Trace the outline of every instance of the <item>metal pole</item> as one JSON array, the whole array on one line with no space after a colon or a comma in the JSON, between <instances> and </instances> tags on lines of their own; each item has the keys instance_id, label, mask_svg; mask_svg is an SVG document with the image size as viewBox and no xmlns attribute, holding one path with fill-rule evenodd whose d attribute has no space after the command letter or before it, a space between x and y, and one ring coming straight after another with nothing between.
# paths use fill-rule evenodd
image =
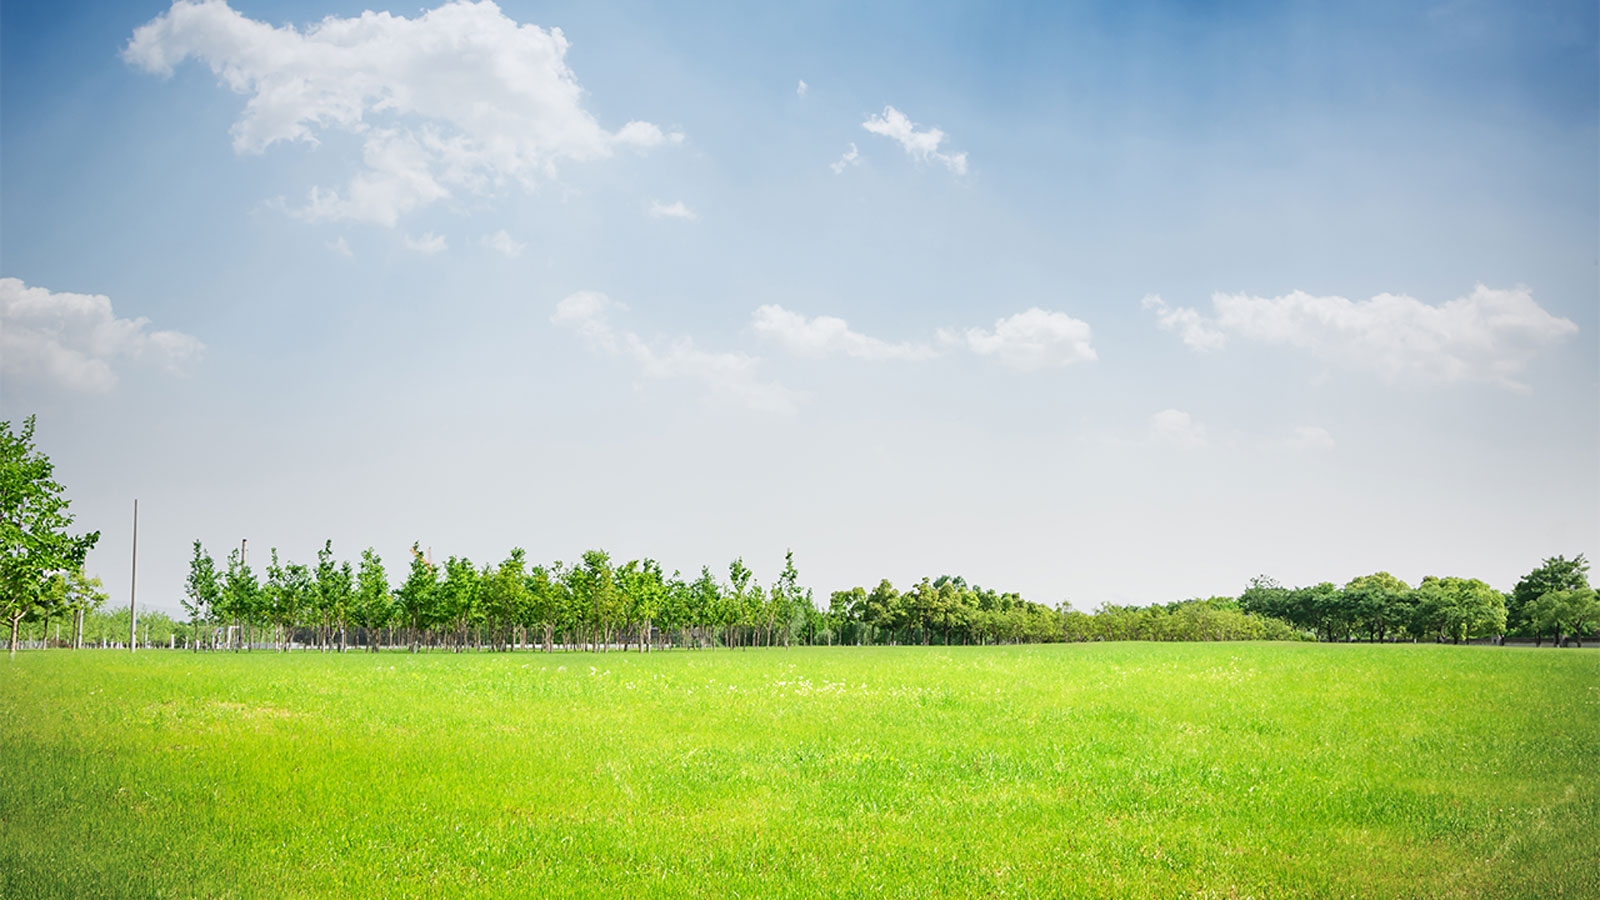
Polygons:
<instances>
[{"instance_id":1,"label":"metal pole","mask_svg":"<svg viewBox=\"0 0 1600 900\"><path fill-rule=\"evenodd\" d=\"M132 562L130 581L130 653L135 651L137 642L136 612L137 545L138 523L138 499L135 497L133 511Z\"/></svg>"}]
</instances>

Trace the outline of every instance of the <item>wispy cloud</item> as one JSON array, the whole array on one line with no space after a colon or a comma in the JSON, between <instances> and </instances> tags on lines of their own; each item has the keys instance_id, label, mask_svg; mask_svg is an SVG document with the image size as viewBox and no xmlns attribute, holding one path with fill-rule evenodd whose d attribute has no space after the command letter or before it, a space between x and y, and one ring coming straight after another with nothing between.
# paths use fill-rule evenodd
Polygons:
<instances>
[{"instance_id":1,"label":"wispy cloud","mask_svg":"<svg viewBox=\"0 0 1600 900\"><path fill-rule=\"evenodd\" d=\"M857 147L855 143L851 142L842 157L830 165L831 170L836 174L841 174L849 166L859 165L860 161L860 155Z\"/></svg>"},{"instance_id":2,"label":"wispy cloud","mask_svg":"<svg viewBox=\"0 0 1600 900\"><path fill-rule=\"evenodd\" d=\"M416 238L407 235L404 239L404 243L407 248L415 252L425 255L433 255L445 251L447 247L447 239L442 235L438 235L431 232L427 232Z\"/></svg>"},{"instance_id":3,"label":"wispy cloud","mask_svg":"<svg viewBox=\"0 0 1600 900\"><path fill-rule=\"evenodd\" d=\"M484 235L479 242L485 247L499 253L509 259L519 258L527 246L513 238L502 228L492 234Z\"/></svg>"},{"instance_id":4,"label":"wispy cloud","mask_svg":"<svg viewBox=\"0 0 1600 900\"><path fill-rule=\"evenodd\" d=\"M1577 324L1543 310L1527 289L1497 290L1479 285L1467 296L1434 306L1404 295L1384 294L1359 302L1336 296L1314 296L1301 291L1275 298L1215 292L1212 297L1212 311L1209 317L1189 308L1170 309L1159 297L1146 298L1145 307L1156 310L1161 328L1180 331L1186 344L1202 351L1221 348L1229 337L1296 348L1336 366L1372 372L1388 378L1411 378L1434 383L1488 382L1519 390L1527 389L1517 378L1531 360L1547 348L1577 332Z\"/></svg>"},{"instance_id":5,"label":"wispy cloud","mask_svg":"<svg viewBox=\"0 0 1600 900\"><path fill-rule=\"evenodd\" d=\"M1206 428L1193 420L1189 413L1175 409L1167 409L1156 413L1150 417L1149 428L1152 438L1160 442L1172 444L1187 448L1197 448L1207 446Z\"/></svg>"},{"instance_id":6,"label":"wispy cloud","mask_svg":"<svg viewBox=\"0 0 1600 900\"><path fill-rule=\"evenodd\" d=\"M334 240L327 242L325 245L328 249L348 259L354 259L354 254L345 237L341 235Z\"/></svg>"},{"instance_id":7,"label":"wispy cloud","mask_svg":"<svg viewBox=\"0 0 1600 900\"><path fill-rule=\"evenodd\" d=\"M90 393L107 393L115 387L118 378L112 364L120 360L152 364L175 374L201 356L205 346L195 337L172 330L148 330L149 319L116 317L108 296L57 292L29 286L17 278L0 278L0 370L9 378L50 382L72 390Z\"/></svg>"},{"instance_id":8,"label":"wispy cloud","mask_svg":"<svg viewBox=\"0 0 1600 900\"><path fill-rule=\"evenodd\" d=\"M802 79L798 81L796 92L797 96L804 98L807 94L809 89L807 82Z\"/></svg>"},{"instance_id":9,"label":"wispy cloud","mask_svg":"<svg viewBox=\"0 0 1600 900\"><path fill-rule=\"evenodd\" d=\"M493 196L509 185L529 186L555 176L558 164L609 157L619 148L643 149L681 141L683 136L642 121L630 121L615 131L606 131L583 105L584 91L566 61L569 42L561 31L516 22L493 3L450 2L411 18L371 10L350 18L329 16L303 29L247 18L222 0L177 0L167 11L136 29L122 53L124 61L146 71L166 76L190 57L206 63L232 91L250 97L231 131L236 153L260 153L279 142L319 143L319 135L334 129L357 135L362 143L361 165L341 189L313 187L298 214L312 220L354 220L392 226L408 212L464 193Z\"/></svg>"},{"instance_id":10,"label":"wispy cloud","mask_svg":"<svg viewBox=\"0 0 1600 900\"><path fill-rule=\"evenodd\" d=\"M938 353L926 344L888 342L853 331L844 319L830 316L807 317L777 305L764 305L756 310L752 317L752 324L757 333L776 342L790 353L797 356L819 358L838 355L867 360L922 360L934 357Z\"/></svg>"},{"instance_id":11,"label":"wispy cloud","mask_svg":"<svg viewBox=\"0 0 1600 900\"><path fill-rule=\"evenodd\" d=\"M1200 352L1219 349L1226 345L1226 335L1210 326L1199 312L1190 308L1170 308L1159 295L1147 295L1142 302L1143 309L1156 311L1158 324L1163 330L1179 332L1185 345Z\"/></svg>"},{"instance_id":12,"label":"wispy cloud","mask_svg":"<svg viewBox=\"0 0 1600 900\"><path fill-rule=\"evenodd\" d=\"M677 201L671 204L665 204L658 200L652 200L648 213L652 218L672 218L695 222L699 220L699 216L687 207L683 201Z\"/></svg>"},{"instance_id":13,"label":"wispy cloud","mask_svg":"<svg viewBox=\"0 0 1600 900\"><path fill-rule=\"evenodd\" d=\"M760 411L787 415L795 413L804 396L776 382L761 379L757 372L761 358L742 353L703 351L688 337L665 340L649 340L635 333L615 329L610 322L612 313L627 309L600 292L585 291L569 295L558 304L551 322L576 331L594 351L632 361L644 377L655 380L682 380L697 385L707 398Z\"/></svg>"},{"instance_id":14,"label":"wispy cloud","mask_svg":"<svg viewBox=\"0 0 1600 900\"><path fill-rule=\"evenodd\" d=\"M886 106L881 114L870 116L861 127L872 133L888 137L900 143L907 153L919 162L937 162L943 164L953 173L963 175L967 170L967 154L963 152L949 154L941 152L939 148L947 135L937 127L919 131L916 125L903 113L892 106Z\"/></svg>"}]
</instances>

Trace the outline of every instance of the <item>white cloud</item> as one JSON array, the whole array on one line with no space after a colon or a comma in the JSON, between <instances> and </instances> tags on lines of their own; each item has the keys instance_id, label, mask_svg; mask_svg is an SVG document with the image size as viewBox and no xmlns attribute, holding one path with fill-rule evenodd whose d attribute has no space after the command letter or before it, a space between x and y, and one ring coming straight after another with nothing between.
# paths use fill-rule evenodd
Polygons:
<instances>
[{"instance_id":1,"label":"white cloud","mask_svg":"<svg viewBox=\"0 0 1600 900\"><path fill-rule=\"evenodd\" d=\"M681 379L698 385L712 398L764 412L793 414L803 396L777 383L761 380L756 372L761 358L741 353L704 351L686 337L667 341L647 340L634 333L614 330L610 321L611 312L627 309L599 292L584 291L569 295L558 304L551 322L577 331L595 351L632 360L644 377L657 380Z\"/></svg>"},{"instance_id":2,"label":"white cloud","mask_svg":"<svg viewBox=\"0 0 1600 900\"><path fill-rule=\"evenodd\" d=\"M798 85L796 91L797 96L804 97L807 95L809 88L808 84L803 79L798 81Z\"/></svg>"},{"instance_id":3,"label":"white cloud","mask_svg":"<svg viewBox=\"0 0 1600 900\"><path fill-rule=\"evenodd\" d=\"M1087 323L1063 313L1034 308L997 320L993 331L973 327L963 332L943 330L938 334L943 343L964 344L974 353L994 356L1006 367L1025 371L1064 366L1098 359L1091 343L1091 328Z\"/></svg>"},{"instance_id":4,"label":"white cloud","mask_svg":"<svg viewBox=\"0 0 1600 900\"><path fill-rule=\"evenodd\" d=\"M671 204L665 204L658 200L653 200L647 213L653 218L675 218L693 222L698 221L699 217L681 201L677 201Z\"/></svg>"},{"instance_id":5,"label":"white cloud","mask_svg":"<svg viewBox=\"0 0 1600 900\"><path fill-rule=\"evenodd\" d=\"M946 136L939 127L917 132L916 125L907 116L892 106L886 106L882 114L869 117L861 126L870 132L891 138L899 142L909 155L920 162L934 161L944 164L951 172L963 176L967 170L967 156L965 152L946 154L938 151Z\"/></svg>"},{"instance_id":6,"label":"white cloud","mask_svg":"<svg viewBox=\"0 0 1600 900\"><path fill-rule=\"evenodd\" d=\"M448 249L446 237L431 232L427 232L416 239L408 235L403 239L406 247L411 250L424 255L433 255Z\"/></svg>"},{"instance_id":7,"label":"white cloud","mask_svg":"<svg viewBox=\"0 0 1600 900\"><path fill-rule=\"evenodd\" d=\"M1143 308L1156 311L1159 326L1164 330L1180 332L1183 342L1191 348L1201 352L1223 348L1226 342L1226 335L1210 327L1199 312L1191 308L1170 308L1159 295L1147 295L1142 302Z\"/></svg>"},{"instance_id":8,"label":"white cloud","mask_svg":"<svg viewBox=\"0 0 1600 900\"><path fill-rule=\"evenodd\" d=\"M1205 446L1207 442L1205 426L1193 421L1188 413L1175 409L1167 409L1151 415L1149 425L1150 433L1154 439L1184 447L1196 448Z\"/></svg>"},{"instance_id":9,"label":"white cloud","mask_svg":"<svg viewBox=\"0 0 1600 900\"><path fill-rule=\"evenodd\" d=\"M1286 445L1292 448L1310 450L1321 450L1330 449L1335 446L1335 442L1331 434L1324 428L1317 426L1298 426L1293 429L1293 435L1286 441Z\"/></svg>"},{"instance_id":10,"label":"white cloud","mask_svg":"<svg viewBox=\"0 0 1600 900\"><path fill-rule=\"evenodd\" d=\"M501 229L480 239L482 246L495 251L510 259L518 258L526 248L526 245L513 239L505 230Z\"/></svg>"},{"instance_id":11,"label":"white cloud","mask_svg":"<svg viewBox=\"0 0 1600 900\"><path fill-rule=\"evenodd\" d=\"M763 305L755 311L752 318L752 326L761 336L774 340L792 355L817 358L840 355L867 360L924 360L938 355L933 348L923 344L886 342L851 330L844 319L828 316L809 318L776 305Z\"/></svg>"},{"instance_id":12,"label":"white cloud","mask_svg":"<svg viewBox=\"0 0 1600 900\"><path fill-rule=\"evenodd\" d=\"M222 0L177 0L166 12L136 29L121 55L130 65L165 76L190 57L204 62L232 91L249 97L231 132L236 153L260 153L278 142L319 143L319 135L335 129L361 136L363 163L342 189L314 188L299 214L309 219L346 219L393 226L404 213L464 193L493 196L512 183L531 189L540 178L553 178L559 163L609 157L619 147L648 148L683 140L649 122L632 121L609 133L583 105L583 91L565 58L569 45L561 30L516 23L491 2L450 2L410 19L383 11L349 18L330 16L301 30L246 18Z\"/></svg>"},{"instance_id":13,"label":"white cloud","mask_svg":"<svg viewBox=\"0 0 1600 900\"><path fill-rule=\"evenodd\" d=\"M859 165L860 161L860 155L855 142L850 142L847 150L840 159L830 165L830 167L835 174L841 174L849 166Z\"/></svg>"},{"instance_id":14,"label":"white cloud","mask_svg":"<svg viewBox=\"0 0 1600 900\"><path fill-rule=\"evenodd\" d=\"M340 234L336 239L325 244L328 249L348 259L354 259L354 254L345 237Z\"/></svg>"},{"instance_id":15,"label":"white cloud","mask_svg":"<svg viewBox=\"0 0 1600 900\"><path fill-rule=\"evenodd\" d=\"M29 287L17 278L0 278L0 371L8 377L49 381L73 390L94 393L108 393L118 381L111 364L122 359L153 364L175 374L187 363L199 358L205 347L197 338L175 331L149 331L147 318L118 318L107 296L56 292L40 287Z\"/></svg>"},{"instance_id":16,"label":"white cloud","mask_svg":"<svg viewBox=\"0 0 1600 900\"><path fill-rule=\"evenodd\" d=\"M1318 297L1299 291L1275 299L1217 292L1212 296L1213 313L1208 317L1188 308L1172 310L1146 302L1161 311L1163 327L1183 329L1185 342L1202 350L1221 346L1225 334L1266 344L1293 347L1340 366L1374 372L1386 378L1408 377L1436 383L1490 382L1514 389L1527 388L1515 378L1538 353L1579 330L1577 324L1543 310L1526 288L1495 290L1479 284L1470 295L1434 307L1405 295L1382 294L1358 303L1339 296ZM1191 340L1191 333L1202 336L1199 344Z\"/></svg>"}]
</instances>

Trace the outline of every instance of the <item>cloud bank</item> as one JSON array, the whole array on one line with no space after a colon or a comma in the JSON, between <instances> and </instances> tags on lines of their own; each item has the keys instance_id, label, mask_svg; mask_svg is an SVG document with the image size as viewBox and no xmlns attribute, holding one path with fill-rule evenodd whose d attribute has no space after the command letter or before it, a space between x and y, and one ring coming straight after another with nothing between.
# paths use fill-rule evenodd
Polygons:
<instances>
[{"instance_id":1,"label":"cloud bank","mask_svg":"<svg viewBox=\"0 0 1600 900\"><path fill-rule=\"evenodd\" d=\"M1527 289L1493 290L1480 284L1467 296L1434 306L1404 295L1384 294L1359 302L1336 296L1317 297L1301 291L1275 298L1215 292L1209 317L1192 308L1171 308L1158 296L1145 297L1144 306L1157 312L1159 327L1180 333L1186 345L1200 351L1219 350L1232 338L1295 348L1337 366L1371 372L1390 379L1406 378L1435 383L1487 382L1518 390L1527 388L1517 377L1544 350L1578 331L1577 324L1543 310Z\"/></svg>"},{"instance_id":2,"label":"cloud bank","mask_svg":"<svg viewBox=\"0 0 1600 900\"><path fill-rule=\"evenodd\" d=\"M278 142L318 143L321 132L337 130L361 136L362 160L359 170L339 190L313 187L298 214L311 220L353 220L392 226L407 212L465 193L492 196L511 183L532 189L540 178L554 178L558 163L603 159L621 148L648 148L682 139L647 121L630 121L615 131L606 131L583 105L583 90L565 59L569 44L561 30L516 23L491 2L450 2L412 18L370 10L350 19L330 16L302 30L247 18L222 0L177 0L166 12L136 29L121 55L130 65L165 77L190 57L204 63L232 90L249 98L231 131L236 153L261 153Z\"/></svg>"},{"instance_id":3,"label":"cloud bank","mask_svg":"<svg viewBox=\"0 0 1600 900\"><path fill-rule=\"evenodd\" d=\"M147 318L118 318L107 296L49 291L41 287L30 287L17 278L0 278L0 371L8 377L49 382L75 391L104 394L112 390L119 380L112 364L121 360L152 365L176 374L202 354L205 346L193 336L170 330L149 331Z\"/></svg>"}]
</instances>

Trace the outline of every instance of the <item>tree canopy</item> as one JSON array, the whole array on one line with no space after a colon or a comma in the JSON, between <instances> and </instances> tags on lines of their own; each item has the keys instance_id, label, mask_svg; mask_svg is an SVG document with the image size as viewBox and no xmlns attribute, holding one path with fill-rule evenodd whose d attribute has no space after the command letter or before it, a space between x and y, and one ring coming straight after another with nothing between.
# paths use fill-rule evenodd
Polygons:
<instances>
[{"instance_id":1,"label":"tree canopy","mask_svg":"<svg viewBox=\"0 0 1600 900\"><path fill-rule=\"evenodd\" d=\"M52 582L81 569L88 551L98 542L99 532L77 535L68 533L73 521L62 486L54 480L54 466L48 457L34 447L35 418L30 415L16 432L9 421L0 422L0 612L11 624L10 651L15 653L19 623L25 618L44 612L56 595L65 596L65 591L56 591Z\"/></svg>"}]
</instances>

